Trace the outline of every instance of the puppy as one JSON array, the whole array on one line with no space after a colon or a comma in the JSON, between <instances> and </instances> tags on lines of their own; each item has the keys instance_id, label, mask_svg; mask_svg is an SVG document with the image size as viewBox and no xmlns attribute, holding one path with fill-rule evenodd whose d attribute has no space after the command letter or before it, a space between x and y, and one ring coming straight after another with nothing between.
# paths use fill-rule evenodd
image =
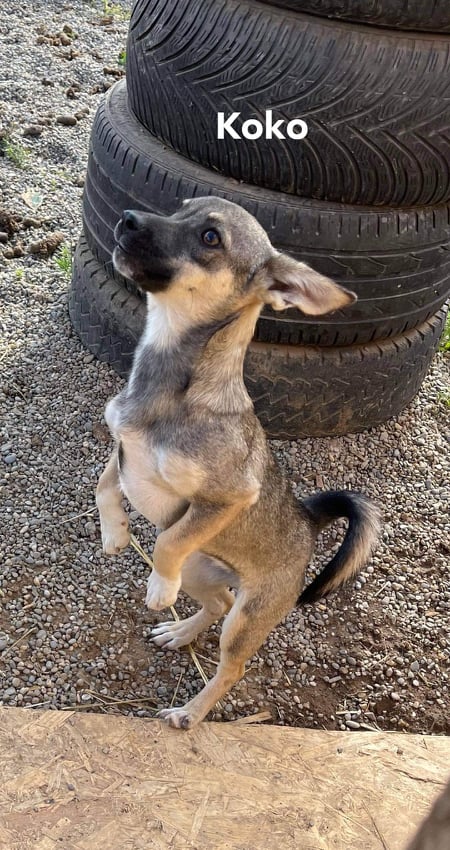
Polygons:
<instances>
[{"instance_id":1,"label":"puppy","mask_svg":"<svg viewBox=\"0 0 450 850\"><path fill-rule=\"evenodd\" d=\"M172 650L192 642L200 632L225 615L220 642L220 660L215 676L187 705L163 710L160 715L172 726L187 729L199 722L244 672L245 664L272 630L295 605L317 600L353 577L368 558L379 533L379 512L366 497L348 491L324 492L297 502L272 456L243 381L243 361L261 310L266 303L276 310L295 307L307 315L321 315L353 303L356 296L300 262L275 250L264 230L248 212L223 198L207 197L186 201L176 213L168 217L127 210L115 228L114 267L147 293L147 320L126 388L106 406L105 418L115 441L115 450L96 488L104 552L115 555L129 544L128 519L120 503L124 495L147 520L162 529L154 549L154 568L148 581L146 605L157 612L175 602L180 587L201 604L200 611L184 621L159 623L153 630L153 640L160 646ZM304 590L304 575L319 531L338 517L348 518L348 528L341 549Z\"/></svg>"}]
</instances>

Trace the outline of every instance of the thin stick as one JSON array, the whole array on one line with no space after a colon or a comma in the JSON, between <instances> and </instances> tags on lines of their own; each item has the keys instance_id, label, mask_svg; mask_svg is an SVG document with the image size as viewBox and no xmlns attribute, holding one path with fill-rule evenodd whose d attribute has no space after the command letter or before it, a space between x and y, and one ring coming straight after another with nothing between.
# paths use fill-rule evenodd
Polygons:
<instances>
[{"instance_id":1,"label":"thin stick","mask_svg":"<svg viewBox=\"0 0 450 850\"><path fill-rule=\"evenodd\" d=\"M148 702L152 703L157 704L157 701L151 697L132 698L126 699L122 699L118 700L111 696L99 693L91 689L86 689L84 693L90 694L106 704L114 704L118 702L120 703L124 702L129 703L143 703Z\"/></svg>"},{"instance_id":2,"label":"thin stick","mask_svg":"<svg viewBox=\"0 0 450 850\"><path fill-rule=\"evenodd\" d=\"M182 677L183 673L180 673L171 701L170 706L170 708L172 708L175 702L176 698L178 692Z\"/></svg>"},{"instance_id":3,"label":"thin stick","mask_svg":"<svg viewBox=\"0 0 450 850\"><path fill-rule=\"evenodd\" d=\"M56 524L59 525L64 524L85 516L88 515L95 513L97 509L98 508L94 507L73 517L69 517L63 520Z\"/></svg>"},{"instance_id":4,"label":"thin stick","mask_svg":"<svg viewBox=\"0 0 450 850\"><path fill-rule=\"evenodd\" d=\"M206 661L208 663L218 666L219 662L218 662L203 655L198 652L197 653L197 657L201 659Z\"/></svg>"},{"instance_id":5,"label":"thin stick","mask_svg":"<svg viewBox=\"0 0 450 850\"><path fill-rule=\"evenodd\" d=\"M37 630L37 626L33 626L22 634L19 638L14 641L11 645L7 646L3 652L3 655L6 655L8 653L18 644L26 637Z\"/></svg>"},{"instance_id":6,"label":"thin stick","mask_svg":"<svg viewBox=\"0 0 450 850\"><path fill-rule=\"evenodd\" d=\"M270 721L273 719L270 710L264 710L255 714L246 716L230 722L233 725L237 725L241 726L256 723L261 723L269 720Z\"/></svg>"},{"instance_id":7,"label":"thin stick","mask_svg":"<svg viewBox=\"0 0 450 850\"><path fill-rule=\"evenodd\" d=\"M73 711L80 710L84 710L92 708L101 708L105 709L113 706L130 705L150 703L155 703L156 701L150 697L122 699L116 699L107 695L102 694L90 689L85 689L84 693L91 695L96 698L96 702L91 701L68 706L62 706L61 710ZM152 707L148 710L156 712L156 708Z\"/></svg>"},{"instance_id":8,"label":"thin stick","mask_svg":"<svg viewBox=\"0 0 450 850\"><path fill-rule=\"evenodd\" d=\"M104 711L106 707L131 705L132 703L140 701L124 700L118 700L107 703L105 702L89 702L68 706L63 706L59 709L62 711L82 711L94 708L102 708ZM153 707L149 707L148 710L156 713L157 709ZM36 706L30 706L31 709Z\"/></svg>"},{"instance_id":9,"label":"thin stick","mask_svg":"<svg viewBox=\"0 0 450 850\"><path fill-rule=\"evenodd\" d=\"M388 584L388 582L386 582L373 594L374 598L377 597L384 591Z\"/></svg>"}]
</instances>

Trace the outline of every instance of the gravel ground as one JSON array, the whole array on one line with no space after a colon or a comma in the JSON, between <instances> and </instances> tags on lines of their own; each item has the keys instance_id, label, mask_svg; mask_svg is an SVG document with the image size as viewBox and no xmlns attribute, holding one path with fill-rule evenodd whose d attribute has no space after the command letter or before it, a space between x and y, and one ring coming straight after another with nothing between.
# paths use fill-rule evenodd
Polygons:
<instances>
[{"instance_id":1,"label":"gravel ground","mask_svg":"<svg viewBox=\"0 0 450 850\"><path fill-rule=\"evenodd\" d=\"M0 701L7 705L91 708L147 716L174 701L180 704L199 689L201 682L187 652L164 653L149 642L150 625L167 614L157 615L143 609L147 568L132 548L113 560L103 557L93 489L110 451L110 439L102 418L105 401L122 387L121 379L82 348L68 321L66 299L69 272L62 267L79 234L83 175L86 164L90 126L102 92L120 75L119 52L125 47L128 3L114 4L114 15L104 17L104 3L75 2L67 5L54 1L23 3L0 17L2 55L7 61L0 82L0 119L3 135L0 211L0 269L2 297L0 483L2 491L0 553ZM267 708L276 723L337 729L378 728L450 733L448 681L449 623L449 411L439 394L448 390L448 356L438 355L419 396L400 417L367 433L339 438L272 443L275 452L298 495L321 488L361 488L383 506L385 518L383 538L376 555L354 584L329 600L293 613L271 635L214 718L232 719ZM196 647L210 676L218 658L219 626L199 639ZM133 531L145 547L152 548L152 529L132 512ZM341 538L338 527L319 545L316 566ZM194 611L188 600L180 598L176 606L181 617Z\"/></svg>"}]
</instances>

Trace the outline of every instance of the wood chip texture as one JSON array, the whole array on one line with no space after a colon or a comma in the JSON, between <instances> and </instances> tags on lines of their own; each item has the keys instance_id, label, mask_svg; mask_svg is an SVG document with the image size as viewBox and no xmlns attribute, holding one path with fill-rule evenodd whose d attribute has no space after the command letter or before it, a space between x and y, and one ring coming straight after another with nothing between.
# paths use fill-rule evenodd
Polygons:
<instances>
[{"instance_id":1,"label":"wood chip texture","mask_svg":"<svg viewBox=\"0 0 450 850\"><path fill-rule=\"evenodd\" d=\"M164 850L252 850L256 848L294 850L404 850L435 799L443 791L449 772L450 741L446 738L392 733L345 733L265 726L204 723L190 733L172 731L157 721L71 712L12 709L0 709L0 849L5 850Z\"/></svg>"}]
</instances>

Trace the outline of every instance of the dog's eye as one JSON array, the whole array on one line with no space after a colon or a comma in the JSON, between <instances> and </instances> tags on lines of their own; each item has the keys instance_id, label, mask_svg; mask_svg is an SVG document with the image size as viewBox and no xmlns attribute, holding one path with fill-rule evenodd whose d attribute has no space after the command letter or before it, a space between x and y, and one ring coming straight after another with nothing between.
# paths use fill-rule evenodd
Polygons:
<instances>
[{"instance_id":1,"label":"dog's eye","mask_svg":"<svg viewBox=\"0 0 450 850\"><path fill-rule=\"evenodd\" d=\"M203 243L209 247L216 247L221 244L221 239L219 234L215 229L210 229L202 233L202 239Z\"/></svg>"}]
</instances>

